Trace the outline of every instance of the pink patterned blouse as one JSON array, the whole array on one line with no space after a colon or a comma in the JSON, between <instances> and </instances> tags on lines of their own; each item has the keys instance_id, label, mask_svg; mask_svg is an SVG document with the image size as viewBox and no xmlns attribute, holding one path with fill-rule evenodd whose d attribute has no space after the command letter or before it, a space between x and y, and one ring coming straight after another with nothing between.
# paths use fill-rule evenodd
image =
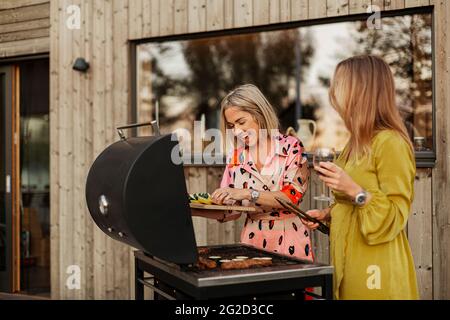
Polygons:
<instances>
[{"instance_id":1,"label":"pink patterned blouse","mask_svg":"<svg viewBox=\"0 0 450 320\"><path fill-rule=\"evenodd\" d=\"M237 147L228 159L220 187L223 188L227 187L245 189L253 189L263 191L283 191L295 205L299 205L308 187L309 171L303 144L295 137L278 134L272 140L273 146L265 164L259 172L252 159L248 147ZM241 242L266 250L313 261L313 254L311 249L310 232L302 223L296 215L284 210L256 205L259 207L257 212L248 214L241 235ZM242 205L251 205L247 200L243 200ZM237 219L242 213L233 212Z\"/></svg>"}]
</instances>

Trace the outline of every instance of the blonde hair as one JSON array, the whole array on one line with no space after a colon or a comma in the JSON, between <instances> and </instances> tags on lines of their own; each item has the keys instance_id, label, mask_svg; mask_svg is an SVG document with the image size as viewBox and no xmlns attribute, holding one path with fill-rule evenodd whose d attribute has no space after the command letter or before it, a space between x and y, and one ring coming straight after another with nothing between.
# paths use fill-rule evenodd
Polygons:
<instances>
[{"instance_id":1,"label":"blonde hair","mask_svg":"<svg viewBox=\"0 0 450 320\"><path fill-rule=\"evenodd\" d=\"M412 144L395 102L395 85L393 75L387 63L381 58L371 55L361 55L344 60L337 65L329 92L330 101L333 107L340 115L350 133L350 138L347 150L344 155L348 161L350 156L354 155L356 159L360 159L369 154L371 141L377 132L387 129L397 131L412 149Z\"/></svg>"},{"instance_id":2,"label":"blonde hair","mask_svg":"<svg viewBox=\"0 0 450 320\"><path fill-rule=\"evenodd\" d=\"M249 84L245 84L236 88L227 94L223 99L221 103L221 118L220 125L222 133L225 138L226 130L226 126L225 111L229 108L236 107L243 111L250 113L256 121L261 129L267 129L268 135L275 130L278 132L279 128L279 120L272 106L260 90L255 85Z\"/></svg>"}]
</instances>

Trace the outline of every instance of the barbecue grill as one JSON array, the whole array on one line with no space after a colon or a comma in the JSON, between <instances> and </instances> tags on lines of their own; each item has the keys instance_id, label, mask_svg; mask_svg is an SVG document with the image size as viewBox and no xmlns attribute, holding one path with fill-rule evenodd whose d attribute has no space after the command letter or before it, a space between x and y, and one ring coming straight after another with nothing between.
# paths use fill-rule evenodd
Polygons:
<instances>
[{"instance_id":1,"label":"barbecue grill","mask_svg":"<svg viewBox=\"0 0 450 320\"><path fill-rule=\"evenodd\" d=\"M89 172L86 184L86 198L89 211L94 221L101 230L114 239L138 249L135 253L135 299L143 299L144 285L153 288L156 299L180 299L267 298L304 299L305 288L314 287L322 287L321 295L309 294L317 298L332 299L332 276L333 270L331 266L314 263L240 244L201 247L197 248L185 181L183 166L172 161L172 157L178 153L178 142L173 135L159 135L159 131L153 122L155 134L151 136L126 138L122 130L141 126L146 124L130 125L118 128L120 140L107 147L95 160ZM223 259L232 259L238 256L245 256L249 259L258 258L270 259L271 263L266 266L254 266L242 269L224 270L219 261L214 268L203 269L198 263L199 259L212 257L217 255ZM146 277L144 273L150 273L151 277Z\"/></svg>"}]
</instances>

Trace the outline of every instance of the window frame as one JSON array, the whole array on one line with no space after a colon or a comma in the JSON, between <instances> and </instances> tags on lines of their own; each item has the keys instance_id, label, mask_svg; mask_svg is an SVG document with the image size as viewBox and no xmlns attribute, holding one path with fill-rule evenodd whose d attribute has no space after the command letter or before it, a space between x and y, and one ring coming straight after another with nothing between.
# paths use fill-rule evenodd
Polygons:
<instances>
[{"instance_id":1,"label":"window frame","mask_svg":"<svg viewBox=\"0 0 450 320\"><path fill-rule=\"evenodd\" d=\"M130 111L131 119L133 123L137 122L138 113L137 102L138 97L137 86L137 46L142 44L155 43L161 43L169 41L182 41L234 35L243 34L274 31L286 29L305 27L344 22L351 22L365 20L372 14L362 13L364 14L352 14L344 16L322 18L298 21L294 21L256 26L245 27L192 33L161 36L149 38L145 38L129 41L130 64L130 94L131 92ZM434 5L428 6L387 11L381 11L381 18L390 17L419 14L431 14L431 44L432 50L431 54L432 64L432 134L433 139L432 144L432 150L422 151L415 151L416 168L434 168L436 165L436 95L435 48L435 24ZM204 166L207 164L197 164L193 161L185 166ZM132 135L136 135L137 130L133 128ZM308 151L308 159L313 156Z\"/></svg>"}]
</instances>

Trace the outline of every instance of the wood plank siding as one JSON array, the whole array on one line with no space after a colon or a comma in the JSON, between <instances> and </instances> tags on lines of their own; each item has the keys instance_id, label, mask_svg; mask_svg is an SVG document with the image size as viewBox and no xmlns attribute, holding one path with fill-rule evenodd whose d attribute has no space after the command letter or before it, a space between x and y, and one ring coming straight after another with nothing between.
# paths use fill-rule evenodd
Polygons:
<instances>
[{"instance_id":1,"label":"wood plank siding","mask_svg":"<svg viewBox=\"0 0 450 320\"><path fill-rule=\"evenodd\" d=\"M51 95L50 115L51 139L51 275L52 297L58 299L133 299L133 262L130 248L108 238L94 225L86 208L84 193L84 185L88 169L95 157L109 144L117 140L114 127L130 122L130 41L158 37L265 25L293 21L320 19L364 13L370 5L376 5L385 11L433 5L435 30L435 65L436 133L437 162L435 169L417 169L416 194L408 226L408 233L415 262L422 299L450 299L450 203L448 197L450 193L450 159L449 155L450 129L450 40L447 35L450 25L450 2L443 0L107 0L101 1L79 0L40 1L36 0L0 1L0 58L19 55L50 51ZM199 218L193 218L198 245L238 242L243 220L222 224ZM219 167L185 166L186 185L190 192L212 191L218 186L223 169ZM329 263L328 239L316 232L313 237L317 261ZM82 273L81 290L69 290L66 285L67 269L71 265L79 265ZM66 29L67 5L79 5L81 12L81 28L77 30ZM81 55L92 64L88 73L80 73L72 70L73 61ZM311 186L302 206L307 209L317 206L312 198L318 186L318 179L313 175Z\"/></svg>"},{"instance_id":2,"label":"wood plank siding","mask_svg":"<svg viewBox=\"0 0 450 320\"><path fill-rule=\"evenodd\" d=\"M15 56L49 52L50 46L49 42L50 28L50 0L2 0L0 3L0 58Z\"/></svg>"}]
</instances>

